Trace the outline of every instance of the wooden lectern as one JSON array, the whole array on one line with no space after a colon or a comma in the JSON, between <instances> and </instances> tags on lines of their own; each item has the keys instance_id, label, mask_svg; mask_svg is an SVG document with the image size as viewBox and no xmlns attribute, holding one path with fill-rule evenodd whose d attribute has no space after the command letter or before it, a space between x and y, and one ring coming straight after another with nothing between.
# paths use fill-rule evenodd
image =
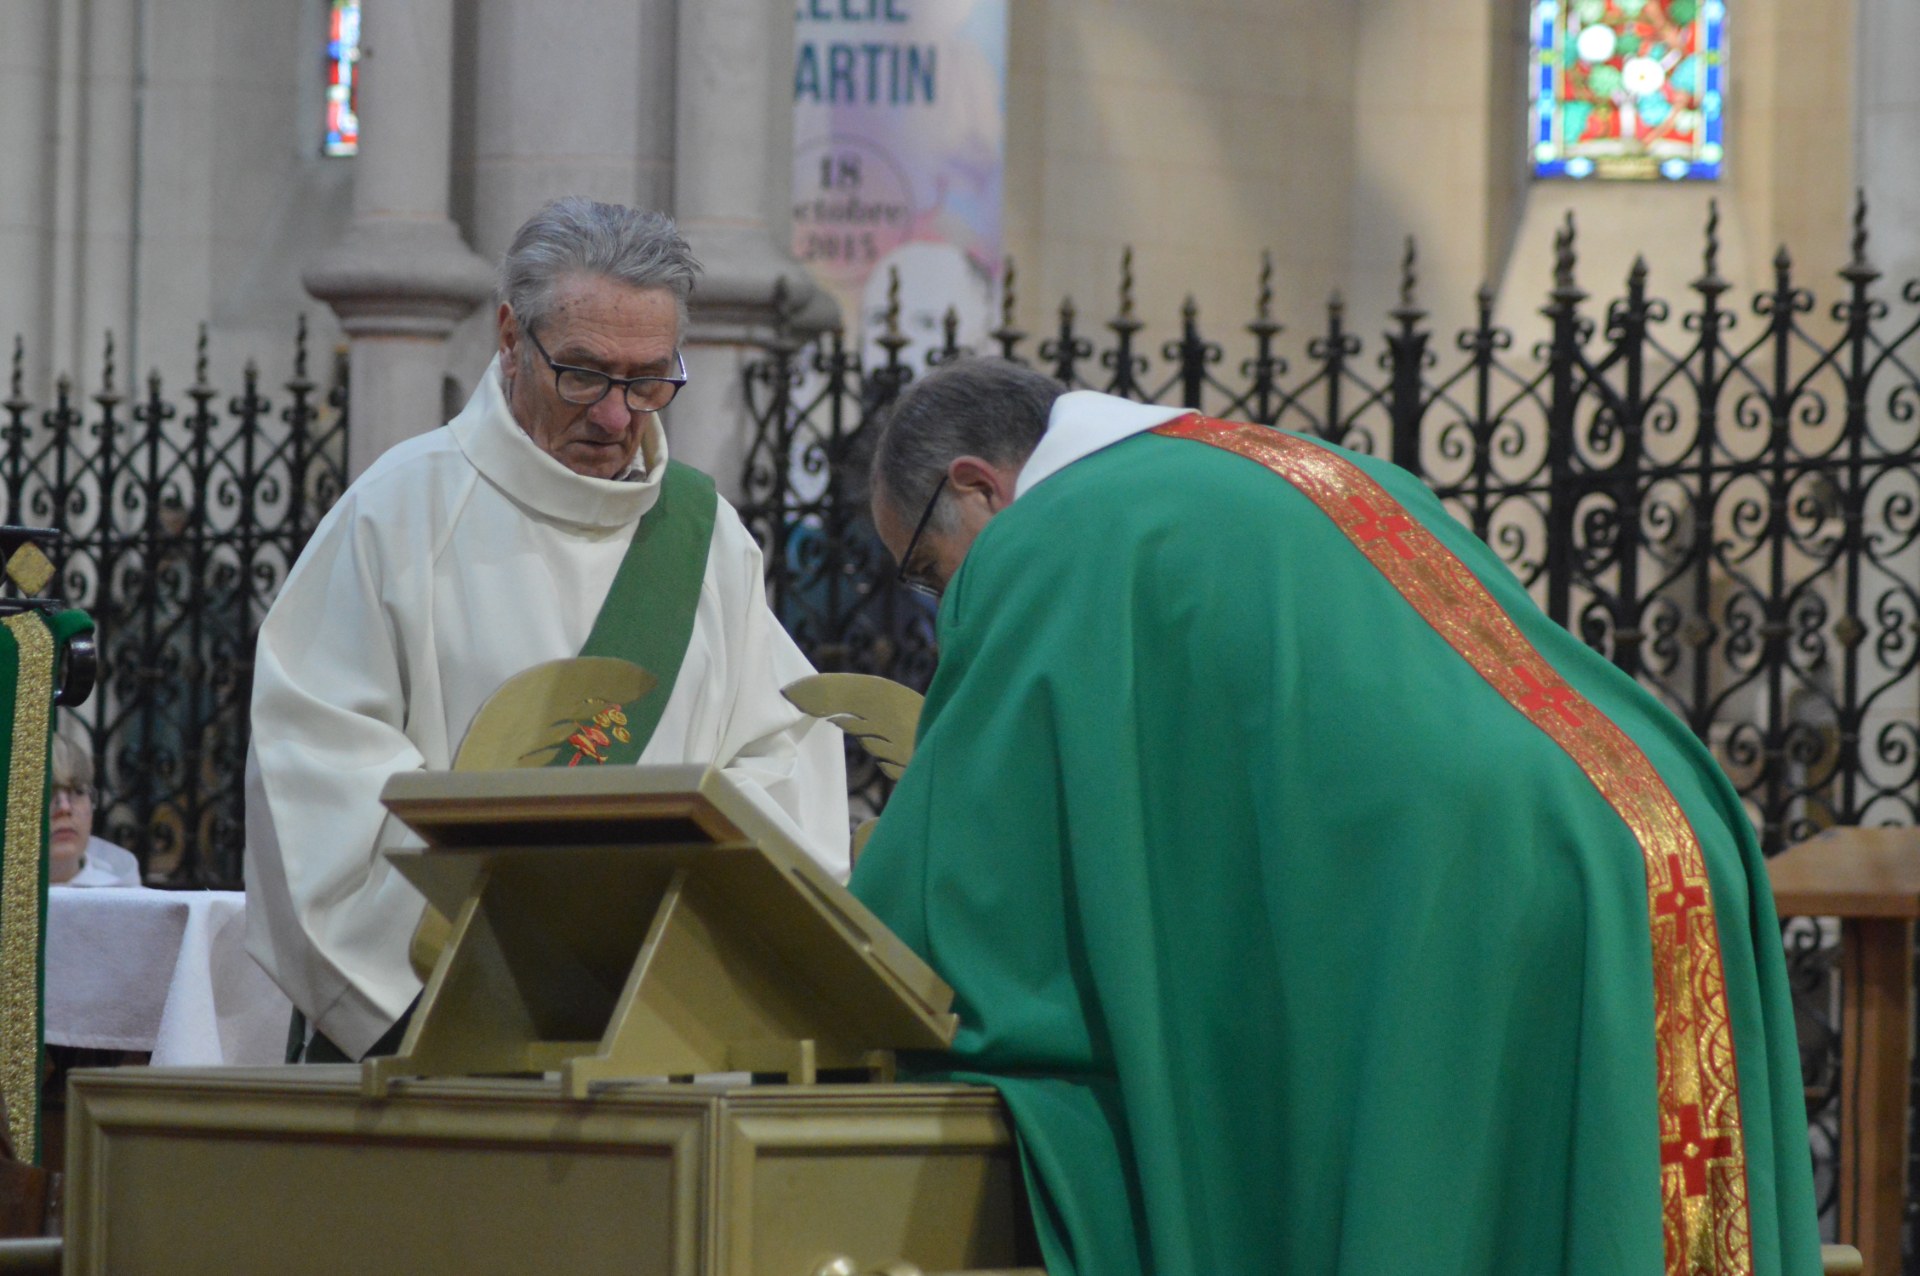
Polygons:
<instances>
[{"instance_id":1,"label":"wooden lectern","mask_svg":"<svg viewBox=\"0 0 1920 1276\"><path fill-rule=\"evenodd\" d=\"M1837 916L1842 926L1842 997L1839 1239L1858 1248L1869 1276L1896 1273L1901 1261L1901 1234L1907 1210L1908 1118L1914 1021L1914 923L1920 916L1920 829L1835 827L1778 854L1767 865L1779 916Z\"/></svg>"},{"instance_id":2,"label":"wooden lectern","mask_svg":"<svg viewBox=\"0 0 1920 1276\"><path fill-rule=\"evenodd\" d=\"M369 1095L380 1095L394 1077L559 1072L568 1096L582 1099L595 1081L746 1071L813 1083L821 1070L861 1069L890 1080L894 1049L941 1049L952 1039L951 991L721 773L693 766L401 774L388 783L384 802L428 843L428 850L391 854L395 866L453 923L451 937L429 979L398 1055L363 1064Z\"/></svg>"},{"instance_id":3,"label":"wooden lectern","mask_svg":"<svg viewBox=\"0 0 1920 1276\"><path fill-rule=\"evenodd\" d=\"M67 1273L512 1273L541 1272L751 1276L1013 1268L1035 1256L1016 1154L997 1094L985 1086L888 1084L893 1050L940 1048L955 1030L946 986L725 777L693 767L404 774L390 782L384 800L429 843L394 860L453 922L398 1056L354 1066L259 1069L123 1069L74 1073L69 1108ZM788 1085L669 1078L739 1072L785 1075ZM822 1084L836 1072L869 1080Z\"/></svg>"}]
</instances>

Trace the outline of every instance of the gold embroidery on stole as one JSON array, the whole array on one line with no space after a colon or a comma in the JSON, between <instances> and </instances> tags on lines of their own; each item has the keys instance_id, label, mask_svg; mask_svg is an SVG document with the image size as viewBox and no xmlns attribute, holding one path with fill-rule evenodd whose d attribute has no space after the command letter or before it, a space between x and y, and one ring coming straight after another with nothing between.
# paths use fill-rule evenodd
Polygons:
<instances>
[{"instance_id":1,"label":"gold embroidery on stole","mask_svg":"<svg viewBox=\"0 0 1920 1276\"><path fill-rule=\"evenodd\" d=\"M22 1156L37 1160L41 1013L41 899L47 795L45 790L52 695L53 647L52 635L38 614L24 611L3 621L17 645L17 663L3 856L4 870L0 877L0 1023L0 1092L4 1092L14 1140Z\"/></svg>"}]
</instances>

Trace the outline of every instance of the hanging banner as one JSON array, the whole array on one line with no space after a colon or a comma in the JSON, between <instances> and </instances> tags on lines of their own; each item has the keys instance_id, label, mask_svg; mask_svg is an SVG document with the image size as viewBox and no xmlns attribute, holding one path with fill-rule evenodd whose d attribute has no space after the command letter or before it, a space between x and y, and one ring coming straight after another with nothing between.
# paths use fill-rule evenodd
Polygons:
<instances>
[{"instance_id":1,"label":"hanging banner","mask_svg":"<svg viewBox=\"0 0 1920 1276\"><path fill-rule=\"evenodd\" d=\"M926 351L943 343L942 319L950 306L959 314L961 343L978 346L991 324L996 281L1001 267L1007 0L796 0L795 116L793 250L840 305L844 324L874 358L884 322L890 273L899 272L902 333L911 341L901 358L923 369Z\"/></svg>"}]
</instances>

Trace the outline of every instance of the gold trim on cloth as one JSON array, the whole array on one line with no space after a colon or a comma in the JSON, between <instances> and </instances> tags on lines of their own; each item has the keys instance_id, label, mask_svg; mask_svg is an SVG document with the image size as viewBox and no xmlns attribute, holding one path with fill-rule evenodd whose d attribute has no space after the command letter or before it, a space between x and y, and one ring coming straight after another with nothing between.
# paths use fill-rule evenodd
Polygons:
<instances>
[{"instance_id":1,"label":"gold trim on cloth","mask_svg":"<svg viewBox=\"0 0 1920 1276\"><path fill-rule=\"evenodd\" d=\"M0 875L0 1091L5 1095L14 1143L23 1157L38 1161L38 1094L40 1081L41 987L40 968L47 768L53 689L53 639L42 617L31 611L8 617L3 623L13 634L18 653L4 839Z\"/></svg>"},{"instance_id":2,"label":"gold trim on cloth","mask_svg":"<svg viewBox=\"0 0 1920 1276\"><path fill-rule=\"evenodd\" d=\"M1428 623L1505 698L1566 751L1631 830L1644 856L1652 947L1661 1177L1666 1269L1670 1276L1749 1276L1752 1260L1745 1166L1734 1053L1724 975L1702 849L1680 806L1645 754L1611 721L1558 675L1469 569L1362 469L1329 449L1267 427L1205 419L1195 413L1155 428L1159 435L1203 442L1259 463L1296 487L1336 524Z\"/></svg>"}]
</instances>

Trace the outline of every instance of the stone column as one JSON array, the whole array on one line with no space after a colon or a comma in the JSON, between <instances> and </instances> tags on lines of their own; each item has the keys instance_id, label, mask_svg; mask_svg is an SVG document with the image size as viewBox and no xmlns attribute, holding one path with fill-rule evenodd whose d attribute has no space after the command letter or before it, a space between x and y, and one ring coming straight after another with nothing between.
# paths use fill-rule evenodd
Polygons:
<instances>
[{"instance_id":1,"label":"stone column","mask_svg":"<svg viewBox=\"0 0 1920 1276\"><path fill-rule=\"evenodd\" d=\"M452 0L386 0L368 7L360 71L361 147L355 160L353 219L341 241L302 275L307 290L334 308L350 341L351 386L349 467L355 476L390 445L443 423L447 336L459 320L492 294L492 269L467 247L447 214L452 92Z\"/></svg>"},{"instance_id":2,"label":"stone column","mask_svg":"<svg viewBox=\"0 0 1920 1276\"><path fill-rule=\"evenodd\" d=\"M47 140L56 137L61 85L59 53L60 15L50 5L28 5L9 15L9 37L0 44L0 151L15 169L18 179L0 185L0 299L0 382L9 363L16 335L26 340L33 398L43 399L51 358L53 318L50 262L55 234L49 191L62 192L62 159Z\"/></svg>"},{"instance_id":3,"label":"stone column","mask_svg":"<svg viewBox=\"0 0 1920 1276\"><path fill-rule=\"evenodd\" d=\"M1920 277L1920 80L1912 69L1913 50L1920 46L1920 7L1911 0L1858 0L1855 87L1856 180L1868 203L1866 256L1882 275L1874 284L1876 296L1893 307L1890 317L1877 325L1884 335L1898 332L1912 312L1899 298L1909 281ZM1898 695L1881 696L1861 725L1861 750L1871 757L1883 730L1902 731L1920 712L1920 687L1909 677ZM1886 400L1894 381L1883 376L1869 399L1869 411L1893 446L1906 446L1913 437L1913 423L1890 420ZM1869 535L1887 533L1888 497L1911 492L1911 485L1882 482L1866 511ZM1893 581L1920 578L1920 547L1911 546L1882 564ZM1890 666L1876 656L1871 637L1860 647L1874 679L1886 678ZM1822 280L1823 296L1844 286L1838 280ZM1869 603L1862 618L1875 630ZM1914 345L1909 340L1902 353L1911 359Z\"/></svg>"},{"instance_id":4,"label":"stone column","mask_svg":"<svg viewBox=\"0 0 1920 1276\"><path fill-rule=\"evenodd\" d=\"M456 155L455 184L472 183L472 215L464 218L475 250L492 258L503 253L525 219L552 198L574 195L650 208L666 208L672 138L673 20L670 3L648 0L548 0L537 7L520 0L471 0L473 97L470 155ZM557 41L554 32L592 33L592 37Z\"/></svg>"},{"instance_id":5,"label":"stone column","mask_svg":"<svg viewBox=\"0 0 1920 1276\"><path fill-rule=\"evenodd\" d=\"M819 330L837 321L837 309L791 255L793 9L790 0L683 0L678 9L673 208L679 226L706 269L691 302L691 320L685 343L690 383L666 416L675 455L715 476L724 495L736 495L751 432L739 376L773 327L775 282L784 278L796 326Z\"/></svg>"},{"instance_id":6,"label":"stone column","mask_svg":"<svg viewBox=\"0 0 1920 1276\"><path fill-rule=\"evenodd\" d=\"M478 254L497 262L524 221L552 198L577 195L649 209L671 208L675 0L544 0L538 7L521 0L467 0L456 28L457 71L475 86L468 111L458 109L453 142L452 208ZM449 370L456 381L471 384L493 356L497 338L491 310L465 321L450 339ZM592 38L557 40L555 32L592 33Z\"/></svg>"},{"instance_id":7,"label":"stone column","mask_svg":"<svg viewBox=\"0 0 1920 1276\"><path fill-rule=\"evenodd\" d=\"M1858 64L1853 80L1856 96L1857 182L1865 189L1870 206L1871 256L1875 265L1886 272L1891 290L1920 274L1920 140L1920 78L1912 73L1913 50L1920 46L1920 6L1909 0L1858 0Z\"/></svg>"}]
</instances>

